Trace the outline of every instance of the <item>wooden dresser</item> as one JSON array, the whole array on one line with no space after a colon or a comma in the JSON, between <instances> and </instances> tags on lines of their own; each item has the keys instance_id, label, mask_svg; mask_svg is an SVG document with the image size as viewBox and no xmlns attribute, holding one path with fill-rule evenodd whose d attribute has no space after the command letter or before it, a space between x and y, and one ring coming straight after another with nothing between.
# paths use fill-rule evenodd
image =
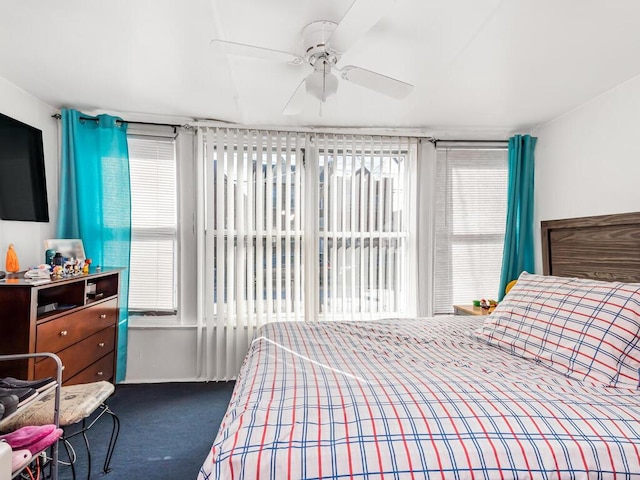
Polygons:
<instances>
[{"instance_id":1,"label":"wooden dresser","mask_svg":"<svg viewBox=\"0 0 640 480\"><path fill-rule=\"evenodd\" d=\"M116 364L120 269L105 269L101 271L42 283L25 280L23 272L8 275L0 284L0 354L9 354L47 352L55 353L61 358L63 365L63 384L68 385L105 380L113 382ZM32 359L24 361L0 363L0 378L8 376L29 380L56 375L56 366L52 359Z\"/></svg>"}]
</instances>

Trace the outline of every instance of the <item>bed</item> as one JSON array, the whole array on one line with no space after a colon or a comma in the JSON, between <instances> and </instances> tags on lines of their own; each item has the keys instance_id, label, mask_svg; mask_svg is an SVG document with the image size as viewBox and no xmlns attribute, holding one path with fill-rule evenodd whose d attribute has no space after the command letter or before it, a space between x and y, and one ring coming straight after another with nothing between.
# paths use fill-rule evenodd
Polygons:
<instances>
[{"instance_id":1,"label":"bed","mask_svg":"<svg viewBox=\"0 0 640 480\"><path fill-rule=\"evenodd\" d=\"M543 222L542 235L545 276L524 274L490 317L438 317L426 319L392 319L368 322L269 323L258 332L243 363L227 412L209 454L201 468L198 479L426 478L431 479L640 479L640 344L640 286L632 283L640 281L640 213Z\"/></svg>"}]
</instances>

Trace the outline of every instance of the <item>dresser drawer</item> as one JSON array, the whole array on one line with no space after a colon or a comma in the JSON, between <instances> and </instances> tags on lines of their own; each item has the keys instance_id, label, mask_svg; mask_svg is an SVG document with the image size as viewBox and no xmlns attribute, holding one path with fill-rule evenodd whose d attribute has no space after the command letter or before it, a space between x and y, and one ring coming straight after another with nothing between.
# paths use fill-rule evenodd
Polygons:
<instances>
[{"instance_id":1,"label":"dresser drawer","mask_svg":"<svg viewBox=\"0 0 640 480\"><path fill-rule=\"evenodd\" d=\"M65 383L65 385L70 385L95 382L104 380L113 382L114 374L114 351L86 368L74 376L68 379Z\"/></svg>"},{"instance_id":2,"label":"dresser drawer","mask_svg":"<svg viewBox=\"0 0 640 480\"><path fill-rule=\"evenodd\" d=\"M61 360L64 367L63 372L63 382L77 374L88 365L92 364L102 357L113 352L115 344L115 326L111 326L57 353ZM55 377L56 373L56 365L54 361L50 359L46 359L35 363L35 378Z\"/></svg>"},{"instance_id":3,"label":"dresser drawer","mask_svg":"<svg viewBox=\"0 0 640 480\"><path fill-rule=\"evenodd\" d=\"M81 340L107 327L117 323L117 299L113 299L106 302L100 303L73 313L36 325L36 352L49 352L56 353Z\"/></svg>"}]
</instances>

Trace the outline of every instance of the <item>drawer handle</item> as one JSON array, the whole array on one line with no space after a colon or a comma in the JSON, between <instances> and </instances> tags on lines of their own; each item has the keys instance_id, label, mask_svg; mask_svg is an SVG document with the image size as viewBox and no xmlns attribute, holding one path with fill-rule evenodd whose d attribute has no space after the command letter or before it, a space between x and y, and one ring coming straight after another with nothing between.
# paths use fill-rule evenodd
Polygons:
<instances>
[{"instance_id":1,"label":"drawer handle","mask_svg":"<svg viewBox=\"0 0 640 480\"><path fill-rule=\"evenodd\" d=\"M107 316L106 314L101 314L100 317L101 319L105 319Z\"/></svg>"},{"instance_id":2,"label":"drawer handle","mask_svg":"<svg viewBox=\"0 0 640 480\"><path fill-rule=\"evenodd\" d=\"M100 342L99 344L98 342L98 346L102 348L103 346L104 348L105 344L104 342Z\"/></svg>"},{"instance_id":3,"label":"drawer handle","mask_svg":"<svg viewBox=\"0 0 640 480\"><path fill-rule=\"evenodd\" d=\"M61 331L60 331L59 335L62 336L63 336L63 337L68 335L68 331L67 330L63 330Z\"/></svg>"},{"instance_id":4,"label":"drawer handle","mask_svg":"<svg viewBox=\"0 0 640 480\"><path fill-rule=\"evenodd\" d=\"M102 371L98 371L97 374L99 376L103 376L103 372Z\"/></svg>"}]
</instances>

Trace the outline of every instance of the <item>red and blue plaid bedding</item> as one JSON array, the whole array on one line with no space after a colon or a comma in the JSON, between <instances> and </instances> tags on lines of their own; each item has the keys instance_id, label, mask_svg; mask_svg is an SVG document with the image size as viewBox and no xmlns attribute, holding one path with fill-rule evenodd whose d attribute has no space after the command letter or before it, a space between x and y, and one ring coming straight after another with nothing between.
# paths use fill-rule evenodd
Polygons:
<instances>
[{"instance_id":1,"label":"red and blue plaid bedding","mask_svg":"<svg viewBox=\"0 0 640 480\"><path fill-rule=\"evenodd\" d=\"M395 479L640 479L640 392L568 379L531 360L520 358L476 339L471 333L483 322L481 317L455 317L430 319L341 322L274 323L264 327L254 341L244 362L228 410L208 457L200 470L199 479L314 479L318 478Z\"/></svg>"},{"instance_id":2,"label":"red and blue plaid bedding","mask_svg":"<svg viewBox=\"0 0 640 480\"><path fill-rule=\"evenodd\" d=\"M640 284L609 282L574 278L534 275L523 272L514 287L476 333L479 338L519 356L533 359L564 375L579 380L600 382L610 386L640 389Z\"/></svg>"}]
</instances>

